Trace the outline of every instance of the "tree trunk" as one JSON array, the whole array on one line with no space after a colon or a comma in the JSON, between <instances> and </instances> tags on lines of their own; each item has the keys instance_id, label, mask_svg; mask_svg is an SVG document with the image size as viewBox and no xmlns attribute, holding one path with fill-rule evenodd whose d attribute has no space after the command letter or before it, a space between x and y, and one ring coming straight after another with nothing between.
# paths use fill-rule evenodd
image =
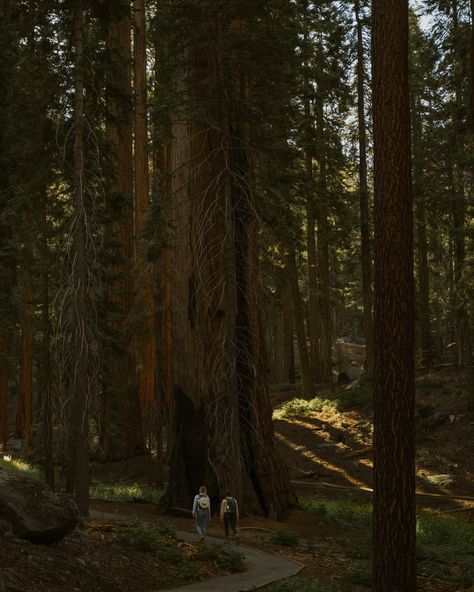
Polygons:
<instances>
[{"instance_id":1,"label":"tree trunk","mask_svg":"<svg viewBox=\"0 0 474 592\"><path fill-rule=\"evenodd\" d=\"M53 432L51 392L51 376L52 372L51 361L51 330L49 288L49 263L50 255L47 242L48 230L48 223L46 213L46 203L47 197L45 192L42 202L41 257L42 261L41 278L41 313L42 335L39 375L38 396L41 409L40 413L41 423L44 471L46 484L53 489L55 488L53 448Z\"/></svg>"},{"instance_id":2,"label":"tree trunk","mask_svg":"<svg viewBox=\"0 0 474 592\"><path fill-rule=\"evenodd\" d=\"M299 286L295 254L292 248L288 255L288 266L289 280L291 284L291 290L295 325L300 363L301 377L301 383L302 395L305 397L311 395L312 390L311 375L308 352L304 315Z\"/></svg>"},{"instance_id":3,"label":"tree trunk","mask_svg":"<svg viewBox=\"0 0 474 592\"><path fill-rule=\"evenodd\" d=\"M119 255L121 263L110 271L122 277L111 287L111 298L119 310L119 319L113 324L117 337L120 341L109 364L112 370L106 379L113 385L112 392L107 392L108 400L102 402L102 412L112 414L114 406L120 418L121 441L113 443L105 441L105 457L112 458L120 457L125 458L145 452L135 358L131 335L132 331L131 322L133 282L132 275L134 252L134 213L132 204L133 190L133 164L131 111L129 102L131 93L131 69L130 65L131 37L130 0L120 0L121 15L110 24L107 42L110 52L120 60L113 70L108 83L108 119L106 131L114 155L115 173L113 191L120 205L120 217L112 229L119 242ZM108 415L101 419L102 426L106 429L111 419Z\"/></svg>"},{"instance_id":4,"label":"tree trunk","mask_svg":"<svg viewBox=\"0 0 474 592\"><path fill-rule=\"evenodd\" d=\"M320 347L318 324L318 272L315 233L315 224L314 207L315 197L313 173L313 117L311 111L309 70L308 72L307 54L304 66L304 126L305 142L304 151L306 203L307 231L308 282L308 326L309 348L309 360L311 383L321 382L321 370ZM308 40L308 32L305 24L304 41L305 52L309 55ZM304 9L306 19L308 7L306 3Z\"/></svg>"},{"instance_id":5,"label":"tree trunk","mask_svg":"<svg viewBox=\"0 0 474 592\"><path fill-rule=\"evenodd\" d=\"M462 163L453 162L452 169L452 185L453 197L452 204L453 230L455 249L454 272L454 295L456 338L459 364L464 367L468 381L468 410L474 410L474 374L471 331L471 321L463 284L465 280L464 275L466 251L466 224L467 206L465 192L465 169ZM454 74L455 92L453 154L462 156L464 152L463 110L463 88L462 59L459 53L459 43L456 42L454 57ZM453 28L453 33L457 39L461 33L458 20L458 5L457 0L452 0Z\"/></svg>"},{"instance_id":6,"label":"tree trunk","mask_svg":"<svg viewBox=\"0 0 474 592\"><path fill-rule=\"evenodd\" d=\"M471 129L471 133L474 134L474 0L470 0L471 23L470 36L470 111Z\"/></svg>"},{"instance_id":7,"label":"tree trunk","mask_svg":"<svg viewBox=\"0 0 474 592\"><path fill-rule=\"evenodd\" d=\"M6 329L2 328L0 331L0 344L1 348L0 361L0 448L5 453L7 444L7 420L8 398L8 362L9 344L8 333Z\"/></svg>"},{"instance_id":8,"label":"tree trunk","mask_svg":"<svg viewBox=\"0 0 474 592\"><path fill-rule=\"evenodd\" d=\"M325 156L323 155L320 160L320 199L317 209L317 218L318 222L317 231L317 253L319 262L318 275L318 316L319 350L320 360L319 372L320 382L329 383L332 381L332 354L331 347L332 343L331 330L332 326L331 315L330 288L329 251L329 233L326 176Z\"/></svg>"},{"instance_id":9,"label":"tree trunk","mask_svg":"<svg viewBox=\"0 0 474 592\"><path fill-rule=\"evenodd\" d=\"M332 330L330 288L329 243L328 202L326 147L323 140L317 158L319 166L318 198L316 207L317 229L316 237L317 241L318 277L318 305L317 309L319 344L319 382L330 383L332 380ZM319 134L324 138L324 97L318 93L316 104L316 128Z\"/></svg>"},{"instance_id":10,"label":"tree trunk","mask_svg":"<svg viewBox=\"0 0 474 592\"><path fill-rule=\"evenodd\" d=\"M138 392L143 417L149 423L156 404L156 388L155 384L156 368L155 310L156 297L154 287L154 267L146 261L146 245L143 235L147 218L149 214L148 127L147 114L146 53L146 35L145 0L134 0L135 25L134 32L134 82L135 104L135 141L134 145L135 177L135 219L137 296L136 297L136 318L140 321L136 328L138 345L137 349L138 367Z\"/></svg>"},{"instance_id":11,"label":"tree trunk","mask_svg":"<svg viewBox=\"0 0 474 592\"><path fill-rule=\"evenodd\" d=\"M284 382L295 383L294 350L293 327L294 326L293 317L293 310L292 299L291 282L287 279L283 288L282 303L282 309L283 357L283 370Z\"/></svg>"},{"instance_id":12,"label":"tree trunk","mask_svg":"<svg viewBox=\"0 0 474 592\"><path fill-rule=\"evenodd\" d=\"M375 223L375 355L374 378L374 485L373 589L379 592L416 592L416 549L415 480L414 304L413 258L413 232L410 160L410 130L408 76L408 0L378 0L372 4L373 30L372 64L373 68Z\"/></svg>"},{"instance_id":13,"label":"tree trunk","mask_svg":"<svg viewBox=\"0 0 474 592\"><path fill-rule=\"evenodd\" d=\"M425 204L423 169L423 148L421 144L422 135L421 114L418 97L413 97L411 111L412 115L413 161L413 191L415 207L417 235L418 293L418 316L420 321L421 337L422 361L428 369L431 365L432 357L432 345L430 311L429 282L428 249L426 227Z\"/></svg>"},{"instance_id":14,"label":"tree trunk","mask_svg":"<svg viewBox=\"0 0 474 592\"><path fill-rule=\"evenodd\" d=\"M87 378L88 374L88 337L84 332L84 328L87 324L88 305L87 300L87 266L85 258L86 238L86 225L84 193L84 148L83 144L84 124L84 58L83 13L82 0L75 0L73 11L74 81L74 185L73 206L75 221L73 228L73 279L76 301L73 313L74 370L72 375L71 444L70 449L74 451L74 485L76 502L82 515L87 516L89 512L89 466Z\"/></svg>"},{"instance_id":15,"label":"tree trunk","mask_svg":"<svg viewBox=\"0 0 474 592\"><path fill-rule=\"evenodd\" d=\"M467 373L469 393L468 394L468 408L470 411L474 411L474 371L473 348L473 341L472 332L471 319L469 316L466 334L467 340L466 348L467 356ZM472 136L474 139L474 0L470 0L471 16L470 54L470 72L471 76L470 83L470 108L471 130ZM471 167L471 192L474 184L474 163Z\"/></svg>"},{"instance_id":16,"label":"tree trunk","mask_svg":"<svg viewBox=\"0 0 474 592\"><path fill-rule=\"evenodd\" d=\"M178 111L174 114L171 155L173 211L175 241L173 287L174 325L173 330L174 396L173 432L169 487L162 501L162 507L188 506L199 486L205 482L214 504L228 487L232 489L244 514L255 513L280 517L295 500L290 488L289 476L280 460L273 443L272 413L267 385L267 366L263 330L258 307L260 283L256 242L256 222L248 145L248 131L241 115L249 90L246 75L239 70L235 62L224 72L219 55L209 48L190 48L186 57L190 68L190 79L177 67L178 82L189 94L194 105L204 108L206 117L198 120ZM243 24L238 20L231 25L237 34ZM195 26L212 26L207 22Z\"/></svg>"},{"instance_id":17,"label":"tree trunk","mask_svg":"<svg viewBox=\"0 0 474 592\"><path fill-rule=\"evenodd\" d=\"M32 318L32 291L28 288L23 288L20 327L20 368L18 398L18 404L16 420L16 434L18 438L23 438L27 446L31 446L33 440L32 425L32 347L33 343ZM28 265L26 274L29 275ZM28 277L25 281L30 281Z\"/></svg>"},{"instance_id":18,"label":"tree trunk","mask_svg":"<svg viewBox=\"0 0 474 592\"><path fill-rule=\"evenodd\" d=\"M368 375L372 377L373 371L374 347L374 338L373 313L372 264L370 242L369 209L369 197L367 175L367 149L365 105L365 92L364 88L365 76L363 38L363 27L360 12L360 5L359 0L355 0L355 14L357 25L357 99L358 121L359 167L359 189L361 245L362 288L363 302L363 330L366 351L365 368Z\"/></svg>"}]
</instances>

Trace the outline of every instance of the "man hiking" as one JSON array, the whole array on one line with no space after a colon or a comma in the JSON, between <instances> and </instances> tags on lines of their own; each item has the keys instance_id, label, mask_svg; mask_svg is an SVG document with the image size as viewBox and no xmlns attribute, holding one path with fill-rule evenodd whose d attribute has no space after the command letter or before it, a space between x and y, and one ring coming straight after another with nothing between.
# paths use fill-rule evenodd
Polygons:
<instances>
[{"instance_id":1,"label":"man hiking","mask_svg":"<svg viewBox=\"0 0 474 592\"><path fill-rule=\"evenodd\" d=\"M231 491L227 490L221 503L220 514L220 520L224 525L225 535L228 542L231 534L238 540L237 530L237 526L239 519L239 511L237 501L232 495Z\"/></svg>"}]
</instances>

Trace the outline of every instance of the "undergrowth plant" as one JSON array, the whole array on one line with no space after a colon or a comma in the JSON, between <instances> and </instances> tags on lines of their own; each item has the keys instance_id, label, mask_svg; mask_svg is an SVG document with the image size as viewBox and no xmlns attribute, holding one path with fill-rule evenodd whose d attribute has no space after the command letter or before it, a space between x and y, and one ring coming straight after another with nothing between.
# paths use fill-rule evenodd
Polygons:
<instances>
[{"instance_id":1,"label":"undergrowth plant","mask_svg":"<svg viewBox=\"0 0 474 592\"><path fill-rule=\"evenodd\" d=\"M273 414L273 419L283 419L288 417L292 417L300 415L306 415L312 413L317 413L325 411L337 411L337 402L322 398L317 396L312 399L308 400L296 398L286 402L275 410Z\"/></svg>"},{"instance_id":2,"label":"undergrowth plant","mask_svg":"<svg viewBox=\"0 0 474 592\"><path fill-rule=\"evenodd\" d=\"M216 545L203 545L196 556L197 560L206 560L214 561L218 567L230 573L235 573L243 571L245 568L244 560L245 558L243 554L232 549Z\"/></svg>"},{"instance_id":3,"label":"undergrowth plant","mask_svg":"<svg viewBox=\"0 0 474 592\"><path fill-rule=\"evenodd\" d=\"M91 498L107 501L136 502L143 502L158 503L164 491L155 488L136 484L117 484L99 483L92 483L90 487L90 494Z\"/></svg>"},{"instance_id":4,"label":"undergrowth plant","mask_svg":"<svg viewBox=\"0 0 474 592\"><path fill-rule=\"evenodd\" d=\"M39 469L35 467L26 462L6 455L2 458L0 458L0 468L12 473L19 474L30 477L30 478L39 479L40 475Z\"/></svg>"},{"instance_id":5,"label":"undergrowth plant","mask_svg":"<svg viewBox=\"0 0 474 592\"><path fill-rule=\"evenodd\" d=\"M276 530L270 535L270 539L271 543L282 546L293 547L298 545L298 536L294 531L287 530L281 529L283 530Z\"/></svg>"},{"instance_id":6,"label":"undergrowth plant","mask_svg":"<svg viewBox=\"0 0 474 592\"><path fill-rule=\"evenodd\" d=\"M453 581L468 586L474 584L474 524L464 521L459 517L420 512L417 517L417 554L423 575ZM344 575L344 579L358 585L370 587L371 569L371 551L372 509L370 503L363 504L353 500L329 500L316 496L301 499L300 503L307 512L317 516L323 521L333 525L342 534L347 535L347 538L339 537L336 541L355 562ZM439 566L447 562L457 566L455 573L444 570L440 572Z\"/></svg>"}]
</instances>

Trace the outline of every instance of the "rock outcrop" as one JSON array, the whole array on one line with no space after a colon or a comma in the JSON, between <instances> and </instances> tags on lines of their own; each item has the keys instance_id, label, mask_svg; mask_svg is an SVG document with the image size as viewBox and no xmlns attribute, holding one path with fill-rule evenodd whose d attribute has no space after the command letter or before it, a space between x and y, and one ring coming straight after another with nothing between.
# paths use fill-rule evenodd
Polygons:
<instances>
[{"instance_id":1,"label":"rock outcrop","mask_svg":"<svg viewBox=\"0 0 474 592\"><path fill-rule=\"evenodd\" d=\"M79 513L76 505L68 498L59 496L42 483L38 481L25 476L10 473L0 469L0 532L6 532L10 531L16 536L34 543L50 544L60 540L75 528L79 519Z\"/></svg>"}]
</instances>

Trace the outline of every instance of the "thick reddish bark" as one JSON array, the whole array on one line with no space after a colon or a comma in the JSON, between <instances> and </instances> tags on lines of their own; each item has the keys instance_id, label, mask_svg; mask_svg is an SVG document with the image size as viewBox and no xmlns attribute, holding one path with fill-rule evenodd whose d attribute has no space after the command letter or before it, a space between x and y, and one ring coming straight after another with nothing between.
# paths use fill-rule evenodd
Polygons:
<instances>
[{"instance_id":1,"label":"thick reddish bark","mask_svg":"<svg viewBox=\"0 0 474 592\"><path fill-rule=\"evenodd\" d=\"M134 30L134 74L135 120L134 154L135 170L135 230L136 248L135 275L137 283L136 316L140 321L136 331L137 335L138 391L143 416L148 422L156 403L156 389L155 385L156 371L155 307L156 297L154 287L154 270L152 265L147 263L145 255L146 246L143 235L147 218L149 214L149 176L146 66L146 35L145 0L134 0L135 25Z\"/></svg>"},{"instance_id":2,"label":"thick reddish bark","mask_svg":"<svg viewBox=\"0 0 474 592\"><path fill-rule=\"evenodd\" d=\"M372 4L373 28L372 64L373 68L374 152L375 210L375 360L374 383L374 589L378 592L416 592L415 446L414 341L413 218L412 214L409 99L408 86L408 0L378 0Z\"/></svg>"},{"instance_id":3,"label":"thick reddish bark","mask_svg":"<svg viewBox=\"0 0 474 592\"><path fill-rule=\"evenodd\" d=\"M111 73L108 83L109 92L108 105L107 137L112 149L116 171L113 186L113 192L119 199L121 204L120 218L111 230L119 240L120 266L110 271L122 276L111 288L111 299L117 306L120 318L115 322L114 328L120 341L113 358L109 363L112 370L106 379L112 383L116 401L103 400L101 405L102 413L101 422L102 430L107 430L112 406L118 403L122 429L121 442L110 442L107 432L102 434L103 453L106 458L119 457L127 457L145 452L136 368L136 362L131 336L132 331L131 322L133 284L132 277L134 254L134 211L132 203L133 189L133 161L131 111L129 101L131 94L131 19L128 13L130 9L130 0L121 0L122 15L109 26L107 43L110 51L119 57L120 63Z\"/></svg>"},{"instance_id":4,"label":"thick reddish bark","mask_svg":"<svg viewBox=\"0 0 474 592\"><path fill-rule=\"evenodd\" d=\"M191 73L188 80L183 70L175 69L178 90L188 89L194 104L206 110L206 121L198 121L177 110L173 124L171 159L172 178L170 191L173 201L173 225L175 232L173 275L173 350L174 394L173 435L169 486L162 502L163 507L189 506L193 495L202 483L206 483L212 498L217 499L227 487L232 488L244 513L261 513L280 517L295 500L290 488L288 473L282 464L274 447L270 403L267 385L267 365L258 302L260 285L250 160L247 147L248 131L241 112L249 91L246 77L234 63L225 89L216 86L216 78L221 70L220 57L211 50L190 48L188 56ZM236 22L232 26L237 29L244 24Z\"/></svg>"}]
</instances>

